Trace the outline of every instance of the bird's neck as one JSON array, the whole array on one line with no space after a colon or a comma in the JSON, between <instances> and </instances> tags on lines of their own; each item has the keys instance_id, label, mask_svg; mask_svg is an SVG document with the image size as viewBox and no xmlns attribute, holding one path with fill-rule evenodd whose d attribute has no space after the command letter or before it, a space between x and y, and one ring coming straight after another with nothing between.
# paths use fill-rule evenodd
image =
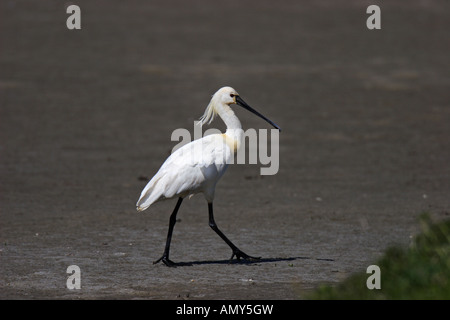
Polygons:
<instances>
[{"instance_id":1,"label":"bird's neck","mask_svg":"<svg viewBox=\"0 0 450 320\"><path fill-rule=\"evenodd\" d=\"M235 149L238 149L241 143L243 136L243 132L241 124L239 120L231 108L227 105L222 104L217 110L219 115L226 125L227 127L225 134L228 138L228 139L232 139L235 145Z\"/></svg>"},{"instance_id":2,"label":"bird's neck","mask_svg":"<svg viewBox=\"0 0 450 320\"><path fill-rule=\"evenodd\" d=\"M231 108L227 105L221 104L220 106L216 108L218 114L227 126L227 131L230 130L242 129L241 123Z\"/></svg>"}]
</instances>

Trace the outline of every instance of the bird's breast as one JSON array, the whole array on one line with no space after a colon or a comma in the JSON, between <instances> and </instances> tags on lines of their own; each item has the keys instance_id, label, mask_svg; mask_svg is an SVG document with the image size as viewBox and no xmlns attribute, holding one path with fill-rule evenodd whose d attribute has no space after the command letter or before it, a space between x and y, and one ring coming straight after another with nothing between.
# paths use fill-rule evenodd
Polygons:
<instances>
[{"instance_id":1,"label":"bird's breast","mask_svg":"<svg viewBox=\"0 0 450 320\"><path fill-rule=\"evenodd\" d=\"M236 153L240 146L240 142L239 140L232 137L226 134L222 134L222 136L227 146L231 149L233 153Z\"/></svg>"}]
</instances>

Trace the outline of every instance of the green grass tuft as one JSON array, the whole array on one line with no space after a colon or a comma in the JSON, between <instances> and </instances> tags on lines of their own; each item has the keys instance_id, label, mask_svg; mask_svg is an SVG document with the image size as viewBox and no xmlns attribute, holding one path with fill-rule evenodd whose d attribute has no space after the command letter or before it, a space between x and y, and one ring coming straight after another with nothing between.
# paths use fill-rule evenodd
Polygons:
<instances>
[{"instance_id":1,"label":"green grass tuft","mask_svg":"<svg viewBox=\"0 0 450 320\"><path fill-rule=\"evenodd\" d=\"M409 248L394 247L387 249L383 256L375 264L380 267L381 278L381 289L367 289L366 282L371 275L364 272L353 275L337 286L322 285L307 298L312 299L337 299L341 300L354 299L392 299L396 300L405 299L437 300L450 299L450 219L434 224L428 214L422 214L421 219L422 231L414 240L413 245Z\"/></svg>"}]
</instances>

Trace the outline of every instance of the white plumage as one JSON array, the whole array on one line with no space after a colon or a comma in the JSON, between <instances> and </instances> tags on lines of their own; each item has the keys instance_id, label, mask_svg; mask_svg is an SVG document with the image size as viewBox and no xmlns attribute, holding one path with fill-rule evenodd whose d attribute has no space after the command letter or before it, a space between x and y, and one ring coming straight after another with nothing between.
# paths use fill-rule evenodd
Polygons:
<instances>
[{"instance_id":1,"label":"white plumage","mask_svg":"<svg viewBox=\"0 0 450 320\"><path fill-rule=\"evenodd\" d=\"M243 136L241 124L229 105L236 102L235 97L239 95L232 87L223 87L214 94L201 120L201 124L210 123L218 113L227 125L227 130L225 134L212 134L187 144L175 151L163 164L157 173L149 182L143 190L137 204L137 211L143 211L155 202L176 197L184 197L202 192L208 202L212 202L214 198L214 190L217 182L226 170L227 164L240 144ZM237 148L232 148L235 143Z\"/></svg>"},{"instance_id":2,"label":"white plumage","mask_svg":"<svg viewBox=\"0 0 450 320\"><path fill-rule=\"evenodd\" d=\"M155 176L151 179L143 190L137 204L138 211L142 211L148 208L152 204L158 201L166 199L171 199L175 197L184 197L193 195L197 193L204 193L206 200L209 202L213 201L215 188L216 184L227 168L229 160L233 155L232 151L224 141L222 135L214 134L202 138L185 145L174 152L163 164ZM201 150L201 152L196 152L196 150Z\"/></svg>"},{"instance_id":3,"label":"white plumage","mask_svg":"<svg viewBox=\"0 0 450 320\"><path fill-rule=\"evenodd\" d=\"M237 104L266 120L275 127L279 129L279 127L246 104L232 87L223 87L214 94L201 119L201 124L210 123L218 114L226 124L227 128L226 133L209 135L185 145L172 153L144 188L136 205L138 211L144 211L155 202L167 199L178 198L177 204L171 216L165 250L163 256L154 263L162 261L169 266L177 265L169 260L169 253L172 231L176 221L176 215L183 199L198 193L203 193L208 203L209 213L209 223L211 227L233 250L232 257L243 258L248 260L259 259L247 255L240 250L219 230L214 221L212 204L214 199L215 188L218 181L227 169L228 164L240 146L243 138L243 131L239 120L230 107L231 104Z\"/></svg>"}]
</instances>

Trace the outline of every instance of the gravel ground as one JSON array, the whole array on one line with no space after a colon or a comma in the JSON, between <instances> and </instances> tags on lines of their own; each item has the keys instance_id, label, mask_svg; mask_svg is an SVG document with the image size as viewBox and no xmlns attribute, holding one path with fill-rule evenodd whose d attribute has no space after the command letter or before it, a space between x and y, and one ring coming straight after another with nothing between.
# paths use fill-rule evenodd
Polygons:
<instances>
[{"instance_id":1,"label":"gravel ground","mask_svg":"<svg viewBox=\"0 0 450 320\"><path fill-rule=\"evenodd\" d=\"M354 272L364 271L390 245L407 246L419 227L417 217L426 210L437 219L449 218L450 152L449 1L388 1L283 1L283 5L269 1L214 1L80 1L82 30L67 30L64 1L6 1L0 5L0 299L301 299L312 289L324 283L336 284ZM215 220L223 232L247 254L263 257L256 263L227 263L232 251L208 226L207 205L201 194L182 204L173 236L171 259L192 265L168 269L162 264L152 264L163 252L169 217L176 201L160 202L142 213L135 212L135 203L148 178L154 174L177 142L170 139L173 130L184 127L193 133L193 124L202 114L212 94L223 85L233 86L248 103L281 126L278 174L271 176L260 176L260 165L232 165L216 187ZM381 5L382 30L366 29L366 9L369 4ZM66 286L69 265L79 265L81 272L81 290L69 290ZM235 109L245 128L269 128L267 124L244 110ZM224 130L220 119L211 125Z\"/></svg>"}]
</instances>

